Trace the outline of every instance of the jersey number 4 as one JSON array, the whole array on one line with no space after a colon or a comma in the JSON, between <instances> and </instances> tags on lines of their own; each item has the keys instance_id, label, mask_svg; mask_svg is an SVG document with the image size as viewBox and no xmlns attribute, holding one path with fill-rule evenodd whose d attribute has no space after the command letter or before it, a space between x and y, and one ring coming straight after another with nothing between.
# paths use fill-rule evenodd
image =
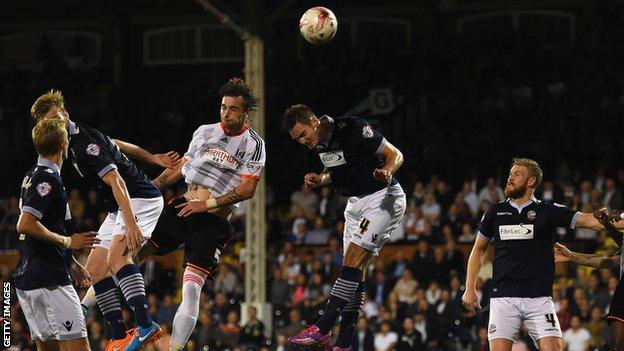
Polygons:
<instances>
[{"instance_id":1,"label":"jersey number 4","mask_svg":"<svg viewBox=\"0 0 624 351\"><path fill-rule=\"evenodd\" d=\"M554 315L555 314L545 314L546 319L546 323L547 322L551 324L553 328L556 327L556 321Z\"/></svg>"},{"instance_id":2,"label":"jersey number 4","mask_svg":"<svg viewBox=\"0 0 624 351\"><path fill-rule=\"evenodd\" d=\"M370 224L370 220L363 218L359 226L361 234L363 234L367 231Z\"/></svg>"}]
</instances>

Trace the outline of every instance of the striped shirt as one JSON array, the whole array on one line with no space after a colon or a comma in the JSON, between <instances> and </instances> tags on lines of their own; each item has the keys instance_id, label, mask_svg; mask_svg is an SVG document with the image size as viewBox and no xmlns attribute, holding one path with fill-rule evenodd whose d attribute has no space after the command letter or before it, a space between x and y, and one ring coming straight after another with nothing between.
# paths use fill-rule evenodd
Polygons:
<instances>
[{"instance_id":1,"label":"striped shirt","mask_svg":"<svg viewBox=\"0 0 624 351\"><path fill-rule=\"evenodd\" d=\"M246 127L241 134L233 135L226 135L220 123L216 123L201 126L194 132L192 140L184 157L187 161L182 168L182 172L185 178L185 183L193 185L200 185L206 188L216 197L226 194L241 184L243 178L259 179L265 164L265 151L263 139L254 131ZM237 203L230 206L233 211L241 204Z\"/></svg>"}]
</instances>

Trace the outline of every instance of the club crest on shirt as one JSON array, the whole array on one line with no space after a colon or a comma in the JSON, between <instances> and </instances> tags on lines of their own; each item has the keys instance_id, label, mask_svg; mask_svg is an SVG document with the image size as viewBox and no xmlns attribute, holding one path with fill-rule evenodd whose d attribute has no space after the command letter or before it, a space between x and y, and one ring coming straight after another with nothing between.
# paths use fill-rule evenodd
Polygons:
<instances>
[{"instance_id":1,"label":"club crest on shirt","mask_svg":"<svg viewBox=\"0 0 624 351\"><path fill-rule=\"evenodd\" d=\"M369 125L365 125L362 130L362 136L365 138L372 138L374 134L372 127Z\"/></svg>"},{"instance_id":2,"label":"club crest on shirt","mask_svg":"<svg viewBox=\"0 0 624 351\"><path fill-rule=\"evenodd\" d=\"M48 182L42 182L38 184L36 188L37 191L42 197L48 195L51 190L52 187L51 186Z\"/></svg>"},{"instance_id":3,"label":"club crest on shirt","mask_svg":"<svg viewBox=\"0 0 624 351\"><path fill-rule=\"evenodd\" d=\"M92 143L86 146L86 152L88 155L97 156L98 156L100 152L100 149L99 145Z\"/></svg>"},{"instance_id":4,"label":"club crest on shirt","mask_svg":"<svg viewBox=\"0 0 624 351\"><path fill-rule=\"evenodd\" d=\"M240 159L242 159L243 158L245 154L245 150L241 149L238 149L236 152L236 157Z\"/></svg>"},{"instance_id":5,"label":"club crest on shirt","mask_svg":"<svg viewBox=\"0 0 624 351\"><path fill-rule=\"evenodd\" d=\"M532 221L533 220L536 218L536 212L533 210L529 210L527 213L527 219Z\"/></svg>"}]
</instances>

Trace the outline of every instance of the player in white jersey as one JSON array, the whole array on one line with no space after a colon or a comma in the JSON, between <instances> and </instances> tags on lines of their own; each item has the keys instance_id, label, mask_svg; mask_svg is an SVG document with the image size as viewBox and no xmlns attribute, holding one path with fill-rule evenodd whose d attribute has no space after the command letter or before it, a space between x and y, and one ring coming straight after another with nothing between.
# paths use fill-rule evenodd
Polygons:
<instances>
[{"instance_id":1,"label":"player in white jersey","mask_svg":"<svg viewBox=\"0 0 624 351\"><path fill-rule=\"evenodd\" d=\"M192 140L182 162L182 167L175 170L165 170L154 182L161 190L183 178L188 185L188 190L185 195L170 202L160 218L152 238L139 254L139 258L152 254L164 255L185 244L184 271L182 300L174 319L170 350L182 350L195 326L199 310L199 301L201 290L207 278L213 279L218 266L220 253L232 236L233 230L229 220L239 203L253 196L265 163L265 152L263 139L247 125L249 115L256 107L258 99L242 79L233 78L220 88L221 97L220 122L201 126L194 132Z\"/></svg>"}]
</instances>

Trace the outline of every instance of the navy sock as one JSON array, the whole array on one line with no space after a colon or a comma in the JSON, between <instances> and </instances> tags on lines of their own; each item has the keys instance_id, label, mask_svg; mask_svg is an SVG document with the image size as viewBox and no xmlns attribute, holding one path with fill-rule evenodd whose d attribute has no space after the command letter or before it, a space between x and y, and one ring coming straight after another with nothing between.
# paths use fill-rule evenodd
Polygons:
<instances>
[{"instance_id":1,"label":"navy sock","mask_svg":"<svg viewBox=\"0 0 624 351\"><path fill-rule=\"evenodd\" d=\"M93 285L98 305L110 327L112 339L116 340L125 338L126 328L123 318L121 308L121 293L118 287L115 283L112 277L107 277Z\"/></svg>"},{"instance_id":2,"label":"navy sock","mask_svg":"<svg viewBox=\"0 0 624 351\"><path fill-rule=\"evenodd\" d=\"M332 289L330 298L326 307L323 316L318 320L316 324L322 334L327 334L337 318L355 293L362 278L362 271L358 268L343 266L340 277L334 284Z\"/></svg>"},{"instance_id":3,"label":"navy sock","mask_svg":"<svg viewBox=\"0 0 624 351\"><path fill-rule=\"evenodd\" d=\"M360 311L362 308L364 303L365 287L364 282L360 282L356 291L345 307L340 316L340 331L335 346L338 346L342 348L348 348L351 344L356 325Z\"/></svg>"},{"instance_id":4,"label":"navy sock","mask_svg":"<svg viewBox=\"0 0 624 351\"><path fill-rule=\"evenodd\" d=\"M116 276L119 282L119 286L128 304L133 311L138 326L145 328L151 326L152 322L149 312L145 290L145 286L143 278L140 273L137 266L133 264L129 264L122 267L116 274Z\"/></svg>"}]
</instances>

